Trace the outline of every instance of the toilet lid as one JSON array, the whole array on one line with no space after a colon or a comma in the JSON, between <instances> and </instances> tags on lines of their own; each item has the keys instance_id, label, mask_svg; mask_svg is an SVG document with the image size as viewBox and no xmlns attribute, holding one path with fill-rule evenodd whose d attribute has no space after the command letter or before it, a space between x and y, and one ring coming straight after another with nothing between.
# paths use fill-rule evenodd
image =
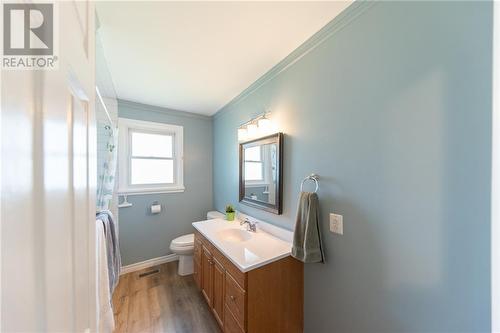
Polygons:
<instances>
[{"instance_id":1,"label":"toilet lid","mask_svg":"<svg viewBox=\"0 0 500 333\"><path fill-rule=\"evenodd\" d=\"M187 234L174 239L172 242L172 244L179 247L188 246L193 246L194 242L194 234Z\"/></svg>"}]
</instances>

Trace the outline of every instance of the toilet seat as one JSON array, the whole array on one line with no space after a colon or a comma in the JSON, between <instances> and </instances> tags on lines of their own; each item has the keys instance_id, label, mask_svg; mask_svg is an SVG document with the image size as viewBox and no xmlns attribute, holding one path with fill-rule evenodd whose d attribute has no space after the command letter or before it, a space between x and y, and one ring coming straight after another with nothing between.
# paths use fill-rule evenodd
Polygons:
<instances>
[{"instance_id":1,"label":"toilet seat","mask_svg":"<svg viewBox=\"0 0 500 333\"><path fill-rule=\"evenodd\" d=\"M171 242L170 247L171 251L179 255L188 255L193 253L194 251L194 234L188 234L176 238Z\"/></svg>"},{"instance_id":2,"label":"toilet seat","mask_svg":"<svg viewBox=\"0 0 500 333\"><path fill-rule=\"evenodd\" d=\"M188 234L175 238L176 239L172 240L171 245L174 247L182 248L189 247L193 247L194 245L194 234Z\"/></svg>"}]
</instances>

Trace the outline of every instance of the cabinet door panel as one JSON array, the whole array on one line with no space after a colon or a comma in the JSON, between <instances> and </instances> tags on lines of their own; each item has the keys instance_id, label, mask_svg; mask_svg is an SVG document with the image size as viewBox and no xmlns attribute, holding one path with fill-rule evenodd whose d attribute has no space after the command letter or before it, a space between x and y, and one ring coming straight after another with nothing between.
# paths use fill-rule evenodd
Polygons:
<instances>
[{"instance_id":1,"label":"cabinet door panel","mask_svg":"<svg viewBox=\"0 0 500 333\"><path fill-rule=\"evenodd\" d=\"M244 332L239 325L228 308L229 307L225 306L224 328L224 333L244 333Z\"/></svg>"},{"instance_id":2,"label":"cabinet door panel","mask_svg":"<svg viewBox=\"0 0 500 333\"><path fill-rule=\"evenodd\" d=\"M223 326L224 296L224 287L225 271L222 265L218 261L214 259L213 262L213 287L212 308L215 316L220 325Z\"/></svg>"},{"instance_id":3,"label":"cabinet door panel","mask_svg":"<svg viewBox=\"0 0 500 333\"><path fill-rule=\"evenodd\" d=\"M201 240L197 237L195 240L194 245L194 260L199 262L201 261L202 249L202 244Z\"/></svg>"},{"instance_id":4,"label":"cabinet door panel","mask_svg":"<svg viewBox=\"0 0 500 333\"><path fill-rule=\"evenodd\" d=\"M202 257L202 245L198 234L195 234L194 251L193 262L194 260L194 276L195 282L198 288L202 289Z\"/></svg>"},{"instance_id":5,"label":"cabinet door panel","mask_svg":"<svg viewBox=\"0 0 500 333\"><path fill-rule=\"evenodd\" d=\"M210 252L203 246L202 254L201 267L202 272L201 276L202 284L202 292L209 306L212 306L212 275L213 271L212 266L212 257Z\"/></svg>"},{"instance_id":6,"label":"cabinet door panel","mask_svg":"<svg viewBox=\"0 0 500 333\"><path fill-rule=\"evenodd\" d=\"M197 289L202 289L201 276L201 261L196 261L195 259L194 264L194 270L193 275L196 285L199 288Z\"/></svg>"}]
</instances>

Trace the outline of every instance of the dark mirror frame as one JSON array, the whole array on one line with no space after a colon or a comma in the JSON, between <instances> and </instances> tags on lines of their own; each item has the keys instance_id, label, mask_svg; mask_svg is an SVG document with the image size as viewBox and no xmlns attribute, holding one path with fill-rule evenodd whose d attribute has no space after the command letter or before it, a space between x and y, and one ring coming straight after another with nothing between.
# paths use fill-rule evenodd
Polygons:
<instances>
[{"instance_id":1,"label":"dark mirror frame","mask_svg":"<svg viewBox=\"0 0 500 333\"><path fill-rule=\"evenodd\" d=\"M282 214L283 184L283 133L277 133L249 141L243 142L239 144L239 201L243 204L264 210L278 215ZM272 144L276 142L277 148L276 156L278 160L276 164L277 170L276 178L277 180L276 196L274 205L268 204L264 202L250 199L245 197L245 182L243 172L243 153L244 149L254 146L268 144Z\"/></svg>"}]
</instances>

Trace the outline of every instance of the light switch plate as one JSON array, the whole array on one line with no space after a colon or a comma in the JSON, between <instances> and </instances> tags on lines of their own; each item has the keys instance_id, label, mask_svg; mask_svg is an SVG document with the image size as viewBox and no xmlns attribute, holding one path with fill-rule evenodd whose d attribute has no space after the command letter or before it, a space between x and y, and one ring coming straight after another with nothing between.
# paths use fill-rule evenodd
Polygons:
<instances>
[{"instance_id":1,"label":"light switch plate","mask_svg":"<svg viewBox=\"0 0 500 333\"><path fill-rule=\"evenodd\" d=\"M330 232L338 234L343 235L343 216L338 214L330 213Z\"/></svg>"}]
</instances>

